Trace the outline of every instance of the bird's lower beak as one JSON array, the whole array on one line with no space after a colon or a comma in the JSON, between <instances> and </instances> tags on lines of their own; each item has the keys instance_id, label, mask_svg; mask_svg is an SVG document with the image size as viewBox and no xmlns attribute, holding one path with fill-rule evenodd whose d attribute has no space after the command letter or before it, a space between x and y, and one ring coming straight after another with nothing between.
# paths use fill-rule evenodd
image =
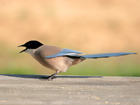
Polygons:
<instances>
[{"instance_id":1,"label":"bird's lower beak","mask_svg":"<svg viewBox=\"0 0 140 105\"><path fill-rule=\"evenodd\" d=\"M27 50L27 48L23 50L18 53L21 53ZM17 47L26 47L24 45L20 45Z\"/></svg>"}]
</instances>

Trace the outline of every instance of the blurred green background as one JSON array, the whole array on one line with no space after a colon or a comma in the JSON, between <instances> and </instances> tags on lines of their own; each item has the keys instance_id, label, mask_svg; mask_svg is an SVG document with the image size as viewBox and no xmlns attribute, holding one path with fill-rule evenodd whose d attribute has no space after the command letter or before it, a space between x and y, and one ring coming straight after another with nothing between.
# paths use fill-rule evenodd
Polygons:
<instances>
[{"instance_id":1,"label":"blurred green background","mask_svg":"<svg viewBox=\"0 0 140 105\"><path fill-rule=\"evenodd\" d=\"M118 52L135 52L139 54L135 55L131 55L120 57L105 58L97 59L93 59L87 60L77 65L70 67L67 72L59 74L62 75L92 75L115 76L140 76L140 61L139 57L140 47L140 5L139 7L140 1L138 0L87 0L24 0L0 0L0 74L36 74L49 75L55 72L46 68L41 65L36 61L28 54L25 53L19 54L19 52L24 49L16 47L30 40L37 40L47 45L52 45L57 46L63 48L67 48L72 49L91 54L101 53Z\"/></svg>"}]
</instances>

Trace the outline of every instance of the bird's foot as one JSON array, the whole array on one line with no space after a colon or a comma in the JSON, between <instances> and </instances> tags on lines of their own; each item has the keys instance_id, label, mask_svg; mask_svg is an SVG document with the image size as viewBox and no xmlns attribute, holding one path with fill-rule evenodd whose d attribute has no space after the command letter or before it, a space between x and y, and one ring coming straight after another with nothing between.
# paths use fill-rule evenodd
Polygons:
<instances>
[{"instance_id":1,"label":"bird's foot","mask_svg":"<svg viewBox=\"0 0 140 105\"><path fill-rule=\"evenodd\" d=\"M46 79L50 81L51 81L55 78L57 78L55 76L51 77L52 76L41 76L41 79L45 80Z\"/></svg>"}]
</instances>

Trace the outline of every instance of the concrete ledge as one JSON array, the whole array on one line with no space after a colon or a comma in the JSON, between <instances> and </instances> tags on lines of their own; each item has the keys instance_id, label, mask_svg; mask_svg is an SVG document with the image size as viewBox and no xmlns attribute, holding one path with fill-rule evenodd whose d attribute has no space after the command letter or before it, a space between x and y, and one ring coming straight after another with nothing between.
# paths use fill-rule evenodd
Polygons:
<instances>
[{"instance_id":1,"label":"concrete ledge","mask_svg":"<svg viewBox=\"0 0 140 105\"><path fill-rule=\"evenodd\" d=\"M41 75L2 75L1 73L0 78L0 105L8 105L6 104L13 105L102 105L106 104L111 105L140 105L140 77L113 77L91 76L57 76L57 78L52 81L49 81L40 79Z\"/></svg>"}]
</instances>

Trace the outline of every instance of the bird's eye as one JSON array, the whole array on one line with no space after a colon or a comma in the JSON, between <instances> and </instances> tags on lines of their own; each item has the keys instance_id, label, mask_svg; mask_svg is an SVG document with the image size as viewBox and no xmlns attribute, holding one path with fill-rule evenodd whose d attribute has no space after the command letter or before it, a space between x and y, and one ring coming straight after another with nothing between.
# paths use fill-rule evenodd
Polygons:
<instances>
[{"instance_id":1,"label":"bird's eye","mask_svg":"<svg viewBox=\"0 0 140 105\"><path fill-rule=\"evenodd\" d=\"M27 45L30 46L30 44Z\"/></svg>"}]
</instances>

